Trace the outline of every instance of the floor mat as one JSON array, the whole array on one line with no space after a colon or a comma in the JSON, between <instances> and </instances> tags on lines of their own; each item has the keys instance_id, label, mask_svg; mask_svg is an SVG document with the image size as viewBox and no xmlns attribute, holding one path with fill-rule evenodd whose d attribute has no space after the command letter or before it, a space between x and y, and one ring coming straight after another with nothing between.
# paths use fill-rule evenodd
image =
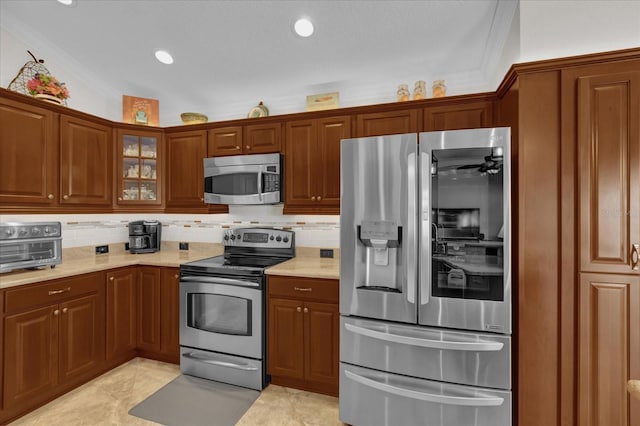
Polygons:
<instances>
[{"instance_id":1,"label":"floor mat","mask_svg":"<svg viewBox=\"0 0 640 426\"><path fill-rule=\"evenodd\" d=\"M168 426L234 426L260 395L258 391L185 375L180 375L130 410L128 414Z\"/></svg>"}]
</instances>

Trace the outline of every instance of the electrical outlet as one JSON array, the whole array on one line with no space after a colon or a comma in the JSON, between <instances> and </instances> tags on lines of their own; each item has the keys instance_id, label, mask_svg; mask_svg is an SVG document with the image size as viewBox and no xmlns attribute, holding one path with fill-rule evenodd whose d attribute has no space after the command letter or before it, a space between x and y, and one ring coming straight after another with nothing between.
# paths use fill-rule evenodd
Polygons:
<instances>
[{"instance_id":1,"label":"electrical outlet","mask_svg":"<svg viewBox=\"0 0 640 426\"><path fill-rule=\"evenodd\" d=\"M180 242L179 245L179 250L189 250L189 243L185 242Z\"/></svg>"},{"instance_id":2,"label":"electrical outlet","mask_svg":"<svg viewBox=\"0 0 640 426\"><path fill-rule=\"evenodd\" d=\"M129 251L130 250L130 246L128 242L126 242L125 245L125 251Z\"/></svg>"},{"instance_id":3,"label":"electrical outlet","mask_svg":"<svg viewBox=\"0 0 640 426\"><path fill-rule=\"evenodd\" d=\"M108 245L103 245L101 246L96 246L95 249L95 253L98 254L102 254L109 253L109 249Z\"/></svg>"},{"instance_id":4,"label":"electrical outlet","mask_svg":"<svg viewBox=\"0 0 640 426\"><path fill-rule=\"evenodd\" d=\"M323 258L333 258L334 256L334 250L332 249L320 249L320 257Z\"/></svg>"}]
</instances>

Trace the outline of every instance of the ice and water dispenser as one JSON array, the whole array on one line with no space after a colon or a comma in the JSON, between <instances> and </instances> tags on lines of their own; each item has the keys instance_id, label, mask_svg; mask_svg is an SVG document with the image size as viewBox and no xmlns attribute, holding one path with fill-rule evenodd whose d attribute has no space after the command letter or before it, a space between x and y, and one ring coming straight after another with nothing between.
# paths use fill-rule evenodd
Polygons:
<instances>
[{"instance_id":1,"label":"ice and water dispenser","mask_svg":"<svg viewBox=\"0 0 640 426\"><path fill-rule=\"evenodd\" d=\"M401 293L401 287L400 278L396 272L401 259L402 226L398 226L397 222L380 220L361 221L357 227L358 239L364 246L364 264L365 270L364 283L356 288L363 290L372 290L394 292Z\"/></svg>"}]
</instances>

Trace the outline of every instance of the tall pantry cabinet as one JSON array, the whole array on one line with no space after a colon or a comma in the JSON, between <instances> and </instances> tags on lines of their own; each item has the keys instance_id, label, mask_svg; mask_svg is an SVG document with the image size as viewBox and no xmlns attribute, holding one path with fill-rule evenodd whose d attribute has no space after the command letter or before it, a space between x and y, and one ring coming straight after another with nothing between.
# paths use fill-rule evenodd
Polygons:
<instances>
[{"instance_id":1,"label":"tall pantry cabinet","mask_svg":"<svg viewBox=\"0 0 640 426\"><path fill-rule=\"evenodd\" d=\"M618 425L630 426L640 424L640 402L625 392L628 379L640 379L640 224L640 60L613 64L600 64L570 70L563 75L564 83L571 84L570 90L575 90L575 127L577 146L577 189L578 289L577 313L578 395L577 419L579 425Z\"/></svg>"}]
</instances>

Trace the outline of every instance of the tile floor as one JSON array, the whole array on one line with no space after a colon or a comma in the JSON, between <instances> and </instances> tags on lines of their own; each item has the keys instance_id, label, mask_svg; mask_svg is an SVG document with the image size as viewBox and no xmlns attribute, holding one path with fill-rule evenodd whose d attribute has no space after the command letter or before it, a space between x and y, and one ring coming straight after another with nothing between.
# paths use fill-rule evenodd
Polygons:
<instances>
[{"instance_id":1,"label":"tile floor","mask_svg":"<svg viewBox=\"0 0 640 426\"><path fill-rule=\"evenodd\" d=\"M110 371L10 424L11 426L26 425L68 426L85 425L155 425L157 424L128 414L130 409L179 375L179 366L140 358L137 358ZM338 398L276 386L271 384L262 393L252 406L236 425L241 426L320 426L343 425L338 419Z\"/></svg>"}]
</instances>

